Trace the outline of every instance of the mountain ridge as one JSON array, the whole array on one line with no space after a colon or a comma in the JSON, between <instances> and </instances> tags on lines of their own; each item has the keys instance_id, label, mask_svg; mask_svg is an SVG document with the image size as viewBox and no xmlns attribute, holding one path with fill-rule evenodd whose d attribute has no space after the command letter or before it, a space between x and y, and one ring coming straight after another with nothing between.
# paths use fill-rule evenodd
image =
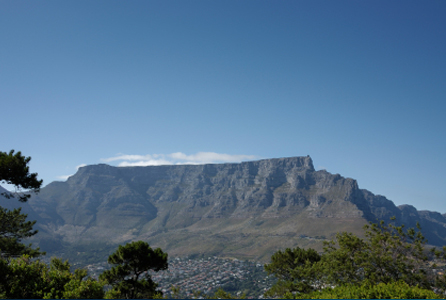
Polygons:
<instances>
[{"instance_id":1,"label":"mountain ridge","mask_svg":"<svg viewBox=\"0 0 446 300\"><path fill-rule=\"evenodd\" d=\"M360 188L356 180L322 170L316 171L310 156L267 159L237 163L194 165L173 165L142 167L115 167L104 164L84 166L64 182L53 182L41 189L40 193L31 197L25 208L31 216L38 217L36 242L44 248L46 243L61 248L90 243L103 243L111 246L137 239L141 239L174 255L202 255L209 254L267 260L271 254L281 248L298 246L320 248L323 240L331 239L338 231L350 231L356 234L362 234L362 226L371 221L382 220L388 221L393 215L408 227L413 227L419 222L430 243L440 247L446 242L446 217L438 212L420 211L409 205L395 206L393 202L384 197Z\"/></svg>"}]
</instances>

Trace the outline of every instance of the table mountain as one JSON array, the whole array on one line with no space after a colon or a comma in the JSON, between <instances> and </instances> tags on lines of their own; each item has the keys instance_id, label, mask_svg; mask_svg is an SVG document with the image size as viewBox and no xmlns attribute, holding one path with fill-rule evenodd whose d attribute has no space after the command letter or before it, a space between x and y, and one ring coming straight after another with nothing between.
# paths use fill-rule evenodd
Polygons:
<instances>
[{"instance_id":1,"label":"table mountain","mask_svg":"<svg viewBox=\"0 0 446 300\"><path fill-rule=\"evenodd\" d=\"M107 245L111 247L133 240L144 240L156 247L160 247L171 255L215 255L266 260L279 248L300 246L320 248L323 240L332 238L337 231L348 231L361 234L363 225L368 222L395 216L399 222L413 228L419 221L430 244L441 246L446 243L446 217L436 212L418 211L410 205L396 206L388 199L359 188L356 180L322 170L315 171L311 158L307 157L280 158L229 164L176 165L138 167L115 167L103 164L82 167L65 182L54 182L41 189L40 193L32 197L24 207L30 218L38 221L37 227L40 231L35 240L44 250L51 251L67 249L71 247L87 247L91 250L94 245Z\"/></svg>"}]
</instances>

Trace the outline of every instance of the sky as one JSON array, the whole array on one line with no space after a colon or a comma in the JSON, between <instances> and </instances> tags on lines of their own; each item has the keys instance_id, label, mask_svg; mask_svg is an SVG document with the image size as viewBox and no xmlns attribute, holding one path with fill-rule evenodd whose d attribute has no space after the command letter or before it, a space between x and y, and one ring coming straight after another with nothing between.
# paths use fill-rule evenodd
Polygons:
<instances>
[{"instance_id":1,"label":"sky","mask_svg":"<svg viewBox=\"0 0 446 300\"><path fill-rule=\"evenodd\" d=\"M260 159L310 155L316 168L356 179L360 187L385 196L397 205L410 204L421 210L446 212L446 116L446 1L318 1L253 1L137 1L42 1L0 0L0 78L1 130L0 151L7 152L13 149L31 157L30 171L38 173L45 185L74 174L79 166L104 163L116 166L235 162Z\"/></svg>"}]
</instances>

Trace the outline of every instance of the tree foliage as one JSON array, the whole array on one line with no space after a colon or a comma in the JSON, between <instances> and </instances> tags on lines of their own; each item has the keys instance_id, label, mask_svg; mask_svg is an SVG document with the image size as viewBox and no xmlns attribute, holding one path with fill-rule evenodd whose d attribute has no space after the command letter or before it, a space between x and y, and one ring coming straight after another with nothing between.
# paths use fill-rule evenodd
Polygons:
<instances>
[{"instance_id":1,"label":"tree foliage","mask_svg":"<svg viewBox=\"0 0 446 300\"><path fill-rule=\"evenodd\" d=\"M332 288L326 288L320 291L315 291L308 294L299 294L295 295L288 293L285 298L316 299L440 299L444 298L430 290L424 289L417 286L411 286L403 281L395 281L397 282L373 284L365 282L360 285L350 284L346 284Z\"/></svg>"},{"instance_id":2,"label":"tree foliage","mask_svg":"<svg viewBox=\"0 0 446 300\"><path fill-rule=\"evenodd\" d=\"M0 207L0 256L3 258L7 258L24 254L27 254L34 257L44 254L37 249L31 248L32 244L26 245L21 243L22 239L30 237L36 234L38 230L33 230L33 227L36 221L26 221L27 215L21 213L21 208L10 210Z\"/></svg>"},{"instance_id":3,"label":"tree foliage","mask_svg":"<svg viewBox=\"0 0 446 300\"><path fill-rule=\"evenodd\" d=\"M32 249L30 245L25 245L21 243L22 239L30 237L36 234L38 230L32 230L36 221L26 221L27 215L21 213L21 208L10 210L4 208L0 206L0 254L2 258L8 258L12 256L18 256L23 254L27 254L34 257L43 254L37 249ZM30 174L28 164L32 158L22 156L20 151L14 154L14 149L8 153L4 152L0 152L0 183L12 184L16 189L15 193L7 192L0 193L0 194L9 199L17 197L19 201L26 202L30 196L29 192L25 193L20 193L24 189L29 190L34 192L38 192L43 181L37 179L37 173Z\"/></svg>"},{"instance_id":4,"label":"tree foliage","mask_svg":"<svg viewBox=\"0 0 446 300\"><path fill-rule=\"evenodd\" d=\"M368 287L385 286L398 283L427 290L431 289L436 285L441 285L441 280L436 279L436 275L432 272L424 246L427 242L422 233L419 225L414 229L405 230L404 225L398 226L381 222L364 226L365 238L361 238L351 233L338 233L335 239L325 243L324 252L318 257L312 249L306 250L298 248L292 250L288 249L284 252L280 251L273 255L271 264L265 267L269 274L273 274L280 279L266 295L271 296L283 296L291 294L298 295L334 287L338 288L347 284L351 286L360 286L364 289ZM438 251L437 257L441 256Z\"/></svg>"},{"instance_id":5,"label":"tree foliage","mask_svg":"<svg viewBox=\"0 0 446 300\"><path fill-rule=\"evenodd\" d=\"M321 256L313 249L304 250L298 247L294 249L287 248L284 252L280 251L280 250L271 256L271 263L265 266L265 270L270 274L274 274L279 280L267 293L268 296L283 295L286 291L290 290L302 292L308 292L313 289L312 284L314 284L317 279L317 274L314 273L314 268L310 267L321 260Z\"/></svg>"},{"instance_id":6,"label":"tree foliage","mask_svg":"<svg viewBox=\"0 0 446 300\"><path fill-rule=\"evenodd\" d=\"M404 225L398 226L381 222L365 226L365 239L361 239L349 233L342 233L337 235L337 248L335 240L326 244L325 253L322 266L327 281L337 285L343 282L360 283L366 280L374 284L395 282L401 280L412 286L418 285L424 288L430 288L428 272L428 258L423 250L427 240L422 236L420 225L416 230L412 228L405 232Z\"/></svg>"},{"instance_id":7,"label":"tree foliage","mask_svg":"<svg viewBox=\"0 0 446 300\"><path fill-rule=\"evenodd\" d=\"M24 193L20 193L23 189L38 193L43 181L37 179L37 173L30 173L28 165L31 159L31 157L22 156L20 151L14 154L14 150L12 150L8 153L4 152L0 152L0 183L5 183L13 185L16 189L15 193L4 192L0 194L9 199L10 198L18 197L19 201L26 202L31 195L29 192Z\"/></svg>"},{"instance_id":8,"label":"tree foliage","mask_svg":"<svg viewBox=\"0 0 446 300\"><path fill-rule=\"evenodd\" d=\"M75 273L71 273L69 263L56 258L52 259L50 265L38 260L32 260L28 255L24 255L18 258L12 259L8 262L5 260L0 260L0 295L2 298L41 299L94 299L103 298L104 294L103 288L103 284L91 278L85 278L87 273L86 270L77 269Z\"/></svg>"},{"instance_id":9,"label":"tree foliage","mask_svg":"<svg viewBox=\"0 0 446 300\"><path fill-rule=\"evenodd\" d=\"M152 298L161 292L156 290L157 284L153 282L148 272L150 270L158 271L167 269L168 265L167 260L167 254L163 252L160 248L154 250L145 242L139 241L127 244L124 246L120 246L116 252L109 256L108 263L115 265L109 270L105 271L100 275L100 279L112 286L112 293L117 297L129 299L142 298Z\"/></svg>"}]
</instances>

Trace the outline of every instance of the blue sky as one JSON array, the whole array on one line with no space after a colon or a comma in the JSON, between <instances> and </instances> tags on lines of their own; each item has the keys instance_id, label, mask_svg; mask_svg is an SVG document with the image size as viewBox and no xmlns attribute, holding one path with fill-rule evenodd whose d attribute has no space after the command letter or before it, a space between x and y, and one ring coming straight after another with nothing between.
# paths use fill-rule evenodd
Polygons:
<instances>
[{"instance_id":1,"label":"blue sky","mask_svg":"<svg viewBox=\"0 0 446 300\"><path fill-rule=\"evenodd\" d=\"M38 172L45 184L74 173L79 165L103 163L114 165L223 162L268 158L311 155L316 168L356 179L360 187L385 196L397 204L411 204L417 208L446 212L446 137L446 1L440 1L10 1L0 0L0 96L3 126L0 151L19 150L32 157L31 172Z\"/></svg>"}]
</instances>

